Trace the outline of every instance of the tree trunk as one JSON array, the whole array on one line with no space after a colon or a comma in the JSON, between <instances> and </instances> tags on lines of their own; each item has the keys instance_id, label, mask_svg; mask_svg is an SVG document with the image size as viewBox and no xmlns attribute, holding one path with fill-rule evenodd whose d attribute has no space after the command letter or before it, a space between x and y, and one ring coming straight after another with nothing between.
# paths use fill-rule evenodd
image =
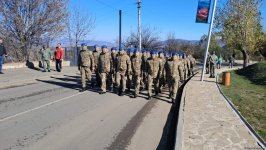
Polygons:
<instances>
[{"instance_id":1,"label":"tree trunk","mask_svg":"<svg viewBox=\"0 0 266 150\"><path fill-rule=\"evenodd\" d=\"M245 50L240 51L242 52L243 58L243 68L247 67L248 65L249 60L249 56Z\"/></svg>"},{"instance_id":2,"label":"tree trunk","mask_svg":"<svg viewBox=\"0 0 266 150\"><path fill-rule=\"evenodd\" d=\"M259 51L266 61L266 50L261 50Z\"/></svg>"}]
</instances>

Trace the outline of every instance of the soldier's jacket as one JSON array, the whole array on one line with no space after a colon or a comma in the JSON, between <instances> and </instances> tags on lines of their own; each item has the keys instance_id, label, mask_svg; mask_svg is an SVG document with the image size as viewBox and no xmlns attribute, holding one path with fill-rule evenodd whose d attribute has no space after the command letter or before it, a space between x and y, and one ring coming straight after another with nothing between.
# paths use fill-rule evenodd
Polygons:
<instances>
[{"instance_id":1,"label":"soldier's jacket","mask_svg":"<svg viewBox=\"0 0 266 150\"><path fill-rule=\"evenodd\" d=\"M184 70L182 61L178 60L174 60L172 59L168 61L167 60L166 67L167 77L168 79L173 78L179 78L180 80L184 80L184 74L183 70Z\"/></svg>"},{"instance_id":2,"label":"soldier's jacket","mask_svg":"<svg viewBox=\"0 0 266 150\"><path fill-rule=\"evenodd\" d=\"M109 73L111 70L111 57L109 53L101 53L99 56L98 62L98 66L97 66L100 73Z\"/></svg>"},{"instance_id":3,"label":"soldier's jacket","mask_svg":"<svg viewBox=\"0 0 266 150\"><path fill-rule=\"evenodd\" d=\"M147 61L148 57L146 56L142 56L142 62L141 69L142 73L146 73L147 69Z\"/></svg>"},{"instance_id":4,"label":"soldier's jacket","mask_svg":"<svg viewBox=\"0 0 266 150\"><path fill-rule=\"evenodd\" d=\"M135 75L141 75L141 72L142 60L141 56L133 56L131 60L132 64L132 73Z\"/></svg>"},{"instance_id":5,"label":"soldier's jacket","mask_svg":"<svg viewBox=\"0 0 266 150\"><path fill-rule=\"evenodd\" d=\"M94 58L91 51L90 51L86 48L84 48L80 51L78 59L78 66L84 67L82 66L84 66L88 67L92 69L94 66Z\"/></svg>"},{"instance_id":6,"label":"soldier's jacket","mask_svg":"<svg viewBox=\"0 0 266 150\"><path fill-rule=\"evenodd\" d=\"M118 54L116 53L111 53L111 60L112 58L111 65L111 71L113 74L115 70L117 65L117 60Z\"/></svg>"},{"instance_id":7,"label":"soldier's jacket","mask_svg":"<svg viewBox=\"0 0 266 150\"><path fill-rule=\"evenodd\" d=\"M188 70L187 63L188 62L184 59L183 58L181 62L183 63L183 69L184 71Z\"/></svg>"},{"instance_id":8,"label":"soldier's jacket","mask_svg":"<svg viewBox=\"0 0 266 150\"><path fill-rule=\"evenodd\" d=\"M190 56L190 60L191 68L192 68L196 65L196 61L195 58L191 57Z\"/></svg>"},{"instance_id":9,"label":"soldier's jacket","mask_svg":"<svg viewBox=\"0 0 266 150\"><path fill-rule=\"evenodd\" d=\"M40 55L40 59L43 60L51 60L52 56L52 53L50 49L49 48L45 49L47 50L41 49L39 53Z\"/></svg>"},{"instance_id":10,"label":"soldier's jacket","mask_svg":"<svg viewBox=\"0 0 266 150\"><path fill-rule=\"evenodd\" d=\"M189 58L186 58L185 60L187 64L187 69L190 69L191 67L191 63Z\"/></svg>"},{"instance_id":11,"label":"soldier's jacket","mask_svg":"<svg viewBox=\"0 0 266 150\"><path fill-rule=\"evenodd\" d=\"M99 68L96 66L98 66L98 62L100 54L100 52L99 52L95 50L94 52L93 50L93 54L92 52L94 59L94 61L95 69Z\"/></svg>"},{"instance_id":12,"label":"soldier's jacket","mask_svg":"<svg viewBox=\"0 0 266 150\"><path fill-rule=\"evenodd\" d=\"M122 74L127 74L131 73L131 62L129 56L126 54L119 54L117 58L116 72L118 72Z\"/></svg>"},{"instance_id":13,"label":"soldier's jacket","mask_svg":"<svg viewBox=\"0 0 266 150\"><path fill-rule=\"evenodd\" d=\"M210 64L215 66L216 65L218 61L218 57L214 54L210 56Z\"/></svg>"},{"instance_id":14,"label":"soldier's jacket","mask_svg":"<svg viewBox=\"0 0 266 150\"><path fill-rule=\"evenodd\" d=\"M164 67L163 66L162 74L165 75L165 69L166 59L164 58L158 58L161 59Z\"/></svg>"},{"instance_id":15,"label":"soldier's jacket","mask_svg":"<svg viewBox=\"0 0 266 150\"><path fill-rule=\"evenodd\" d=\"M206 63L206 66L209 67L210 65L210 56L208 55Z\"/></svg>"},{"instance_id":16,"label":"soldier's jacket","mask_svg":"<svg viewBox=\"0 0 266 150\"><path fill-rule=\"evenodd\" d=\"M149 58L147 61L147 70L146 72L154 78L160 78L162 76L163 66L164 68L162 60L156 57L157 58L152 59L154 58Z\"/></svg>"}]
</instances>

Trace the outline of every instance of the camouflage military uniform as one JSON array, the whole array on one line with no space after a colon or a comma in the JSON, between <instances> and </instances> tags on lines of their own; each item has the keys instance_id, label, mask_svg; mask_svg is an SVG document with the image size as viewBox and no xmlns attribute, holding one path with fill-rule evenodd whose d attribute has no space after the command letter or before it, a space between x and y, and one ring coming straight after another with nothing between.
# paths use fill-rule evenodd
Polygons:
<instances>
[{"instance_id":1,"label":"camouflage military uniform","mask_svg":"<svg viewBox=\"0 0 266 150\"><path fill-rule=\"evenodd\" d=\"M184 67L183 65L184 79L185 81L187 79L188 69L188 62L186 58L184 56L182 60Z\"/></svg>"},{"instance_id":2,"label":"camouflage military uniform","mask_svg":"<svg viewBox=\"0 0 266 150\"><path fill-rule=\"evenodd\" d=\"M130 73L131 73L131 63L130 59L128 55L124 53L125 54L119 54L117 58L116 73L116 81L117 87L118 89L119 87L118 92L119 95L124 93L126 88L127 74Z\"/></svg>"},{"instance_id":3,"label":"camouflage military uniform","mask_svg":"<svg viewBox=\"0 0 266 150\"><path fill-rule=\"evenodd\" d=\"M101 89L103 93L106 93L106 83L108 79L108 76L110 72L111 66L111 58L109 53L107 52L105 53L101 53L99 57L98 64L98 69L101 81Z\"/></svg>"},{"instance_id":4,"label":"camouflage military uniform","mask_svg":"<svg viewBox=\"0 0 266 150\"><path fill-rule=\"evenodd\" d=\"M86 46L83 46L79 54L78 61L78 65L81 75L81 77L82 87L84 91L86 87L86 79L90 81L91 83L91 77L92 71L94 67L94 58L90 50L89 52Z\"/></svg>"},{"instance_id":5,"label":"camouflage military uniform","mask_svg":"<svg viewBox=\"0 0 266 150\"><path fill-rule=\"evenodd\" d=\"M133 81L132 83L133 79L133 75L132 72L129 72L127 75L127 88L129 92L132 85ZM132 61L133 53L134 55L133 50L129 50L131 51L128 53L130 60L131 61Z\"/></svg>"},{"instance_id":6,"label":"camouflage military uniform","mask_svg":"<svg viewBox=\"0 0 266 150\"><path fill-rule=\"evenodd\" d=\"M140 85L141 75L141 70L142 60L141 56L135 56L137 55L133 56L131 61L132 63L132 70L134 82L135 90L134 98L135 97L139 94Z\"/></svg>"},{"instance_id":7,"label":"camouflage military uniform","mask_svg":"<svg viewBox=\"0 0 266 150\"><path fill-rule=\"evenodd\" d=\"M147 56L143 55L142 54L142 58L141 73L141 88L145 89L146 87L147 89L147 71L146 73L147 69Z\"/></svg>"},{"instance_id":8,"label":"camouflage military uniform","mask_svg":"<svg viewBox=\"0 0 266 150\"><path fill-rule=\"evenodd\" d=\"M215 54L214 52L210 57L210 76L211 78L215 78L216 72L216 67L218 60L218 58Z\"/></svg>"},{"instance_id":9,"label":"camouflage military uniform","mask_svg":"<svg viewBox=\"0 0 266 150\"><path fill-rule=\"evenodd\" d=\"M206 74L209 74L210 72L210 55L208 53L206 64Z\"/></svg>"},{"instance_id":10,"label":"camouflage military uniform","mask_svg":"<svg viewBox=\"0 0 266 150\"><path fill-rule=\"evenodd\" d=\"M148 84L148 92L149 100L152 95L152 85L154 82L155 91L155 95L158 95L159 89L159 79L162 75L162 71L164 66L163 65L162 60L161 60L158 58L157 57L153 58L152 57L147 60L147 70L148 78L147 76Z\"/></svg>"},{"instance_id":11,"label":"camouflage military uniform","mask_svg":"<svg viewBox=\"0 0 266 150\"><path fill-rule=\"evenodd\" d=\"M194 58L191 56L189 57L191 66L189 72L189 73L191 77L194 73L194 71L193 71L196 64L196 62L195 58Z\"/></svg>"},{"instance_id":12,"label":"camouflage military uniform","mask_svg":"<svg viewBox=\"0 0 266 150\"><path fill-rule=\"evenodd\" d=\"M165 69L166 59L164 57L160 58L159 56L159 59L161 59L163 66L164 66L162 71L162 75L159 80L159 93L161 93L161 89L163 85L164 86L165 85L166 75Z\"/></svg>"},{"instance_id":13,"label":"camouflage military uniform","mask_svg":"<svg viewBox=\"0 0 266 150\"><path fill-rule=\"evenodd\" d=\"M187 63L187 73L186 71L187 75L186 73L186 78L188 78L192 75L190 74L191 64L190 60L187 56L185 59Z\"/></svg>"},{"instance_id":14,"label":"camouflage military uniform","mask_svg":"<svg viewBox=\"0 0 266 150\"><path fill-rule=\"evenodd\" d=\"M115 78L116 80L116 73L117 59L118 54L116 53L111 53L111 60L112 58L111 65L111 69L110 76L111 80L110 78L111 84L115 84L116 83Z\"/></svg>"},{"instance_id":15,"label":"camouflage military uniform","mask_svg":"<svg viewBox=\"0 0 266 150\"><path fill-rule=\"evenodd\" d=\"M172 59L168 61L166 65L167 78L169 86L169 90L170 94L169 96L172 100L173 104L176 98L178 90L180 86L180 80L182 81L184 79L184 75L183 66L184 66L180 60L176 59L177 60Z\"/></svg>"},{"instance_id":16,"label":"camouflage military uniform","mask_svg":"<svg viewBox=\"0 0 266 150\"><path fill-rule=\"evenodd\" d=\"M94 69L95 67L96 82L97 86L100 86L101 85L101 81L98 68L98 62L100 54L99 50L100 48L99 47L95 47L95 49L92 54L93 54L94 60L94 66L95 64ZM93 83L91 84L94 84L94 81L92 80Z\"/></svg>"}]
</instances>

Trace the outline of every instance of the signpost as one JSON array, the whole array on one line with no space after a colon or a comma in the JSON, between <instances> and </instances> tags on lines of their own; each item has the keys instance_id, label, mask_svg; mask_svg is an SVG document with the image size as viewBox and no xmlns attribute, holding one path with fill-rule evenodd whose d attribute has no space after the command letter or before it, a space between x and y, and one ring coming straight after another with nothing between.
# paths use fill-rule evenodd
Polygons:
<instances>
[{"instance_id":1,"label":"signpost","mask_svg":"<svg viewBox=\"0 0 266 150\"><path fill-rule=\"evenodd\" d=\"M208 21L209 12L210 8L210 0L199 0L197 16L196 21L198 23L207 23ZM213 5L212 15L211 18L211 22L209 27L208 40L205 52L204 62L202 70L201 79L202 82L204 80L204 76L205 72L207 59L208 55L209 48L211 37L213 25L214 15L215 17L216 4L217 0L214 0Z\"/></svg>"}]
</instances>

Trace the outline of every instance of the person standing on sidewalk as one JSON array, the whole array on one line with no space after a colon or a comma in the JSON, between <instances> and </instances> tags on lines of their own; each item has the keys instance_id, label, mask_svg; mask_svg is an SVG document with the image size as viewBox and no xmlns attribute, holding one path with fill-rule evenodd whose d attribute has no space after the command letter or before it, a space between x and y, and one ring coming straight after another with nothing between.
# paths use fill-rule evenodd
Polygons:
<instances>
[{"instance_id":1,"label":"person standing on sidewalk","mask_svg":"<svg viewBox=\"0 0 266 150\"><path fill-rule=\"evenodd\" d=\"M2 71L2 65L4 61L4 57L7 57L7 54L5 46L4 46L2 37L0 37L0 74L4 74Z\"/></svg>"},{"instance_id":2,"label":"person standing on sidewalk","mask_svg":"<svg viewBox=\"0 0 266 150\"><path fill-rule=\"evenodd\" d=\"M138 48L137 50L136 48L135 53L132 58L131 60L132 68L133 78L135 90L133 98L136 98L139 94L140 85L141 75L141 69L142 59L140 55L141 52Z\"/></svg>"},{"instance_id":3,"label":"person standing on sidewalk","mask_svg":"<svg viewBox=\"0 0 266 150\"><path fill-rule=\"evenodd\" d=\"M78 71L79 69L81 74L82 90L81 88L80 92L84 92L86 89L86 80L89 80L90 83L92 81L91 78L92 71L94 70L94 58L91 51L90 52L85 44L82 44L81 46L81 50L79 54L78 61ZM93 84L91 84L91 88L93 88Z\"/></svg>"},{"instance_id":4,"label":"person standing on sidewalk","mask_svg":"<svg viewBox=\"0 0 266 150\"><path fill-rule=\"evenodd\" d=\"M218 61L218 57L215 55L215 51L213 51L211 56L210 57L210 78L215 78L216 72L216 66Z\"/></svg>"},{"instance_id":5,"label":"person standing on sidewalk","mask_svg":"<svg viewBox=\"0 0 266 150\"><path fill-rule=\"evenodd\" d=\"M56 65L56 70L59 72L61 72L62 68L62 64L64 53L64 51L62 47L61 48L61 43L58 43L57 47L56 48L54 57Z\"/></svg>"},{"instance_id":6,"label":"person standing on sidewalk","mask_svg":"<svg viewBox=\"0 0 266 150\"><path fill-rule=\"evenodd\" d=\"M43 70L44 68L43 72L48 72L46 71L50 72L50 60L52 59L52 55L51 50L44 45L43 45L42 49L40 51L40 55L42 62L43 66Z\"/></svg>"},{"instance_id":7,"label":"person standing on sidewalk","mask_svg":"<svg viewBox=\"0 0 266 150\"><path fill-rule=\"evenodd\" d=\"M222 64L222 57L221 54L218 58L217 67L217 69L220 69Z\"/></svg>"}]
</instances>

